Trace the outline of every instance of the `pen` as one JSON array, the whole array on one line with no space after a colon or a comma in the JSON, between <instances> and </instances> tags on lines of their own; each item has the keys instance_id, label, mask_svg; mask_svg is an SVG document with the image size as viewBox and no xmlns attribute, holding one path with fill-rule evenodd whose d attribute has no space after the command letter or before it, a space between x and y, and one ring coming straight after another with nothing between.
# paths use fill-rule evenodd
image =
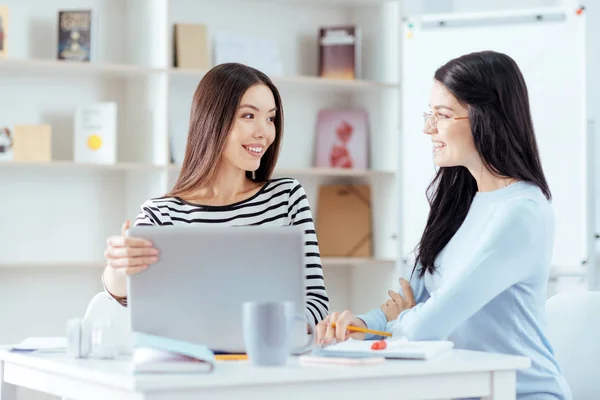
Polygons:
<instances>
[{"instance_id":1,"label":"pen","mask_svg":"<svg viewBox=\"0 0 600 400\"><path fill-rule=\"evenodd\" d=\"M388 337L392 337L391 333L373 330L368 329L354 326L347 326L347 330L356 332L367 333ZM334 328L336 327L335 322L330 325Z\"/></svg>"}]
</instances>

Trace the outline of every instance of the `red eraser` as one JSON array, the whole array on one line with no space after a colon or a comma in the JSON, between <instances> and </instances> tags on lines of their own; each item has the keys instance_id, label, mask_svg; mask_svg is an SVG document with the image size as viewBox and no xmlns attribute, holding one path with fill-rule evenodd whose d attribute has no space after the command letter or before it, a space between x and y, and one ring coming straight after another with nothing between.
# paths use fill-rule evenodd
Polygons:
<instances>
[{"instance_id":1,"label":"red eraser","mask_svg":"<svg viewBox=\"0 0 600 400\"><path fill-rule=\"evenodd\" d=\"M373 344L371 347L372 350L382 350L386 348L386 342L382 340L374 343Z\"/></svg>"}]
</instances>

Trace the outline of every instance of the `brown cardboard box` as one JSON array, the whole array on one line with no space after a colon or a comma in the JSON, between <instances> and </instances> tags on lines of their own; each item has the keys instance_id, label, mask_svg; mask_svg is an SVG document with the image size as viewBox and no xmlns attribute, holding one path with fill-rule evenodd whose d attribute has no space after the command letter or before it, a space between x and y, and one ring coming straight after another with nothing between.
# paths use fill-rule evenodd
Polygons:
<instances>
[{"instance_id":1,"label":"brown cardboard box","mask_svg":"<svg viewBox=\"0 0 600 400\"><path fill-rule=\"evenodd\" d=\"M370 185L327 185L319 187L319 192L316 223L316 230L319 241L320 253L322 257L372 257L372 226Z\"/></svg>"},{"instance_id":2,"label":"brown cardboard box","mask_svg":"<svg viewBox=\"0 0 600 400\"><path fill-rule=\"evenodd\" d=\"M175 49L174 54L175 58L174 63L175 67L182 68L189 68L206 69L210 68L210 52L206 26L199 24L175 24L174 29Z\"/></svg>"},{"instance_id":3,"label":"brown cardboard box","mask_svg":"<svg viewBox=\"0 0 600 400\"><path fill-rule=\"evenodd\" d=\"M51 161L52 150L51 143L51 125L14 125L13 158L14 161Z\"/></svg>"}]
</instances>

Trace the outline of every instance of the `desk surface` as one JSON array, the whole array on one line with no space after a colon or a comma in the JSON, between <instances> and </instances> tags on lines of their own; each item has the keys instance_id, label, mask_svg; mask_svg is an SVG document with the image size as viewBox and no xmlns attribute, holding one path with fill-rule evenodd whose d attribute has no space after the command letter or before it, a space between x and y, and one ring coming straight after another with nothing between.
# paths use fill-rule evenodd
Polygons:
<instances>
[{"instance_id":1,"label":"desk surface","mask_svg":"<svg viewBox=\"0 0 600 400\"><path fill-rule=\"evenodd\" d=\"M97 383L107 387L130 391L161 391L173 389L212 388L227 386L250 386L268 383L295 383L360 380L372 378L406 377L423 375L493 371L506 371L527 368L531 365L529 358L460 350L453 350L433 360L389 360L382 364L359 366L327 365L300 365L297 358L292 358L286 367L254 367L246 361L219 361L213 373L175 374L152 374L132 375L129 356L113 360L85 359L73 359L61 354L24 354L0 350L0 361L62 376Z\"/></svg>"}]
</instances>

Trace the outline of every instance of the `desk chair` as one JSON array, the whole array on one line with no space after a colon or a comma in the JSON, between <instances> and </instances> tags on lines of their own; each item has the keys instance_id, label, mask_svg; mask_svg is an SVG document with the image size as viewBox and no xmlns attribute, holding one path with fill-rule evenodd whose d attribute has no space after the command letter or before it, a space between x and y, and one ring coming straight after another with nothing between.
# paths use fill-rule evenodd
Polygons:
<instances>
[{"instance_id":1,"label":"desk chair","mask_svg":"<svg viewBox=\"0 0 600 400\"><path fill-rule=\"evenodd\" d=\"M554 348L556 357L562 368L565 377L572 390L573 398L579 400L595 400L600 399L600 385L598 381L598 361L600 357L600 291L587 291L585 292L566 292L557 294L546 301L546 308L549 340Z\"/></svg>"},{"instance_id":2,"label":"desk chair","mask_svg":"<svg viewBox=\"0 0 600 400\"><path fill-rule=\"evenodd\" d=\"M117 342L121 352L126 353L131 353L133 346L133 335L131 329L129 315L129 309L120 305L115 301L105 292L100 292L93 297L87 307L84 317L85 320L111 320L112 325L116 331L117 338L119 338Z\"/></svg>"}]
</instances>

